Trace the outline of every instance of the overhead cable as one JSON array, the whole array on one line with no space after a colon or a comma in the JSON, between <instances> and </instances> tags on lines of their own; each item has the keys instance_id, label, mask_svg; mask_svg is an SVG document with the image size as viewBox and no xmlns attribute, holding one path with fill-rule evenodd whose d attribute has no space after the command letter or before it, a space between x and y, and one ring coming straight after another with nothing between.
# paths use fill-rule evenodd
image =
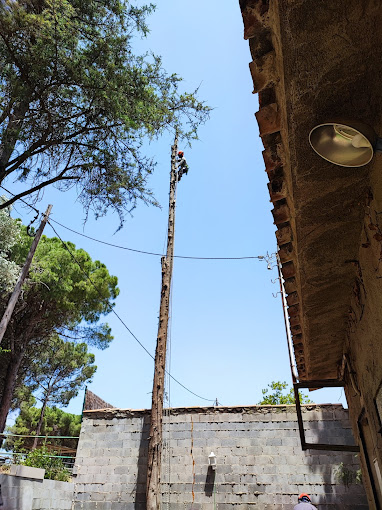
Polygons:
<instances>
[{"instance_id":1,"label":"overhead cable","mask_svg":"<svg viewBox=\"0 0 382 510\"><path fill-rule=\"evenodd\" d=\"M39 210L30 204L20 197L19 200L29 207L37 213L39 214L40 212ZM6 191L8 193L14 197L17 196L9 190L7 189L2 185L0 187Z\"/></svg>"},{"instance_id":2,"label":"overhead cable","mask_svg":"<svg viewBox=\"0 0 382 510\"><path fill-rule=\"evenodd\" d=\"M51 222L52 221L64 228L78 235L99 243L110 246L116 248L134 252L149 255L163 257L164 255L163 253L159 253L140 250L115 244L100 240L95 238L79 232L66 226L51 218ZM233 260L256 259L265 259L266 257L261 255L259 256L253 256L231 257L207 257L193 256L177 255L173 255L173 258L187 259L202 260Z\"/></svg>"},{"instance_id":3,"label":"overhead cable","mask_svg":"<svg viewBox=\"0 0 382 510\"><path fill-rule=\"evenodd\" d=\"M101 294L96 286L89 276L84 272L81 266L67 245L60 236L48 219L48 223L65 248L69 253L75 262L95 289L102 298ZM123 320L113 308L111 311L118 319L125 328L147 354L155 361L155 358L134 334ZM97 240L73 230L50 218L53 221L63 227L81 236L86 237L101 243L132 251L153 255L163 256L162 254L158 254L136 250L111 244L106 242ZM208 399L197 394L188 388L179 381L169 372L165 370L169 377L184 389L198 398L210 402L215 402L215 399ZM21 198L20 199L21 201L36 212L40 212L36 208ZM1 185L0 187L12 195L16 195ZM258 257L243 257L246 258L255 258L264 259L263 255ZM194 257L184 257L178 256L178 258L196 258Z\"/></svg>"},{"instance_id":4,"label":"overhead cable","mask_svg":"<svg viewBox=\"0 0 382 510\"><path fill-rule=\"evenodd\" d=\"M102 299L102 295L98 288L94 283L90 277L86 274L81 265L76 258L66 243L62 239L58 233L48 219L48 223L54 232L61 242L64 247L69 253L74 261ZM136 341L151 358L155 361L155 358L131 330L123 320L113 308L111 311L118 319L125 328ZM179 385L187 391L200 399L210 402L215 402L215 399L209 399L201 396L197 394L188 388L175 378L172 374L165 370L169 377L173 380Z\"/></svg>"},{"instance_id":5,"label":"overhead cable","mask_svg":"<svg viewBox=\"0 0 382 510\"><path fill-rule=\"evenodd\" d=\"M154 256L162 257L165 255L163 253L151 252L132 248L111 243L92 237L77 231L63 224L52 218L50 218L50 222L51 221L71 232L83 237L91 240L95 242L116 248L137 253L149 255ZM264 260L268 261L268 256L261 255L257 256L224 257L207 257L193 256L177 255L173 255L173 258L185 259L198 260L249 260L253 259ZM40 213L36 208L21 198L20 199L23 203L28 206L36 212ZM7 190L4 186L0 186L4 190L14 196L16 196L11 191Z\"/></svg>"}]
</instances>

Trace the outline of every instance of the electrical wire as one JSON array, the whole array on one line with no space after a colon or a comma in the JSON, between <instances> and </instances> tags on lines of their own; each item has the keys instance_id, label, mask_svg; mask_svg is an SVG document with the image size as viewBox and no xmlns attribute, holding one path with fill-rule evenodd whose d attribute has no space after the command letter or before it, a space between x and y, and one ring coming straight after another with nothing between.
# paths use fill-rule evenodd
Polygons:
<instances>
[{"instance_id":1,"label":"electrical wire","mask_svg":"<svg viewBox=\"0 0 382 510\"><path fill-rule=\"evenodd\" d=\"M78 261L65 242L60 236L48 219L48 223L64 247L69 253L74 261L78 266L99 295L102 299L102 295L97 287L89 276L85 272ZM111 311L118 319L125 328L136 341L151 358L155 361L155 358L142 343L131 330L115 310L111 308ZM216 399L209 399L201 396L197 394L188 388L179 381L169 372L165 370L169 377L184 389L198 398L210 402L214 402Z\"/></svg>"},{"instance_id":2,"label":"electrical wire","mask_svg":"<svg viewBox=\"0 0 382 510\"><path fill-rule=\"evenodd\" d=\"M83 270L80 264L76 259L71 251L50 222L53 221L66 229L84 237L91 239L100 243L112 246L131 251L152 255L163 256L162 254L151 253L119 246L92 238L71 229L50 218L48 223L65 248L69 253L75 262L100 296L102 297L99 290L91 279ZM155 358L140 341L114 309L110 310L118 319L125 328L147 354L155 361ZM188 388L179 381L169 372L165 370L169 377L184 389L198 398L210 402L214 402L216 399L208 399L197 394ZM21 201L36 212L39 213L41 212L36 208L21 198L20 199ZM1 185L0 187L12 195L16 195ZM174 256L180 258L199 258L197 257L190 257ZM258 257L243 257L246 258L257 258L261 259L265 257L260 256Z\"/></svg>"},{"instance_id":3,"label":"electrical wire","mask_svg":"<svg viewBox=\"0 0 382 510\"><path fill-rule=\"evenodd\" d=\"M63 224L52 218L49 219L61 227L67 230L80 236L101 244L137 253L153 256L163 257L165 255L162 253L152 252L148 251L140 250L115 244L104 241L87 235L77 231ZM196 260L250 260L252 259L267 260L267 256L262 255L256 256L227 257L205 257L193 256L177 255L173 255L173 258ZM31 208L36 212L39 213L40 211L30 204L21 198L20 199L23 203ZM14 194L8 190L4 186L0 186L4 190L14 196Z\"/></svg>"},{"instance_id":4,"label":"electrical wire","mask_svg":"<svg viewBox=\"0 0 382 510\"><path fill-rule=\"evenodd\" d=\"M134 252L148 255L155 256L163 257L165 255L163 253L159 253L140 250L118 245L97 239L95 238L79 232L66 226L51 218L51 220L60 226L78 235L99 243L110 246L116 248ZM234 260L257 259L265 259L265 256L253 256L231 257L205 257L191 256L177 255L173 255L173 258L187 259L198 260Z\"/></svg>"},{"instance_id":5,"label":"electrical wire","mask_svg":"<svg viewBox=\"0 0 382 510\"><path fill-rule=\"evenodd\" d=\"M19 200L32 209L37 213L40 214L40 211L36 208L30 204L20 197L18 200ZM10 194L14 197L17 196L9 190L5 188L5 187L1 185L0 187L6 191L6 192Z\"/></svg>"}]
</instances>

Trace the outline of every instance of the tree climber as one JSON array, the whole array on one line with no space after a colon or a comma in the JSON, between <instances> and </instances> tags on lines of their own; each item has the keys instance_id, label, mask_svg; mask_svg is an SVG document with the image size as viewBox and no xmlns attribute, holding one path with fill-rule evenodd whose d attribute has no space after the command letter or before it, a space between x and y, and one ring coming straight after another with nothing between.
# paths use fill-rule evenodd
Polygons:
<instances>
[{"instance_id":1,"label":"tree climber","mask_svg":"<svg viewBox=\"0 0 382 510\"><path fill-rule=\"evenodd\" d=\"M189 169L187 162L184 156L184 152L183 151L179 151L178 154L178 183L183 175L183 174L187 174Z\"/></svg>"}]
</instances>

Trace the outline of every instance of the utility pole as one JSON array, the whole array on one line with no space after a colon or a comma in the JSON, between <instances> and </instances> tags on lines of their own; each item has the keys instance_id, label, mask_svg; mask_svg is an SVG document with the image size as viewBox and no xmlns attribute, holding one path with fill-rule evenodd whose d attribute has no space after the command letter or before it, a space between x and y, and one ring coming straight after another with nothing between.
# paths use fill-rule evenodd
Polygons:
<instances>
[{"instance_id":1,"label":"utility pole","mask_svg":"<svg viewBox=\"0 0 382 510\"><path fill-rule=\"evenodd\" d=\"M28 273L36 249L41 237L51 211L53 205L49 205L44 215L39 228L37 231L33 241L26 260L19 278L16 284L13 292L11 296L7 307L0 323L0 344L1 344L9 322L16 304L21 291L22 286Z\"/></svg>"},{"instance_id":2,"label":"utility pole","mask_svg":"<svg viewBox=\"0 0 382 510\"><path fill-rule=\"evenodd\" d=\"M177 152L177 134L172 147L171 158L168 228L167 249L166 257L161 258L162 278L160 310L156 351L151 414L150 433L148 451L147 481L146 488L146 510L159 510L161 505L161 464L162 442L163 407L164 390L166 359L166 351L171 283L173 263L175 221L177 170L176 158Z\"/></svg>"}]
</instances>

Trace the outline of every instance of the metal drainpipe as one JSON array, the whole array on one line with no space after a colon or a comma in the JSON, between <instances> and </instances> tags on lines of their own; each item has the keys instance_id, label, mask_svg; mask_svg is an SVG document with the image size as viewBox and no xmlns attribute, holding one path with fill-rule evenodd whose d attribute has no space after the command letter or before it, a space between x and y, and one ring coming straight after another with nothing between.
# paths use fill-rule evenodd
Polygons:
<instances>
[{"instance_id":1,"label":"metal drainpipe","mask_svg":"<svg viewBox=\"0 0 382 510\"><path fill-rule=\"evenodd\" d=\"M298 382L299 378L295 359L294 355L292 338L287 310L286 291L285 293L284 281L281 270L281 262L278 253L276 253L277 264L279 277L280 287L280 291L282 300L283 312L288 344L288 350L293 383Z\"/></svg>"}]
</instances>

